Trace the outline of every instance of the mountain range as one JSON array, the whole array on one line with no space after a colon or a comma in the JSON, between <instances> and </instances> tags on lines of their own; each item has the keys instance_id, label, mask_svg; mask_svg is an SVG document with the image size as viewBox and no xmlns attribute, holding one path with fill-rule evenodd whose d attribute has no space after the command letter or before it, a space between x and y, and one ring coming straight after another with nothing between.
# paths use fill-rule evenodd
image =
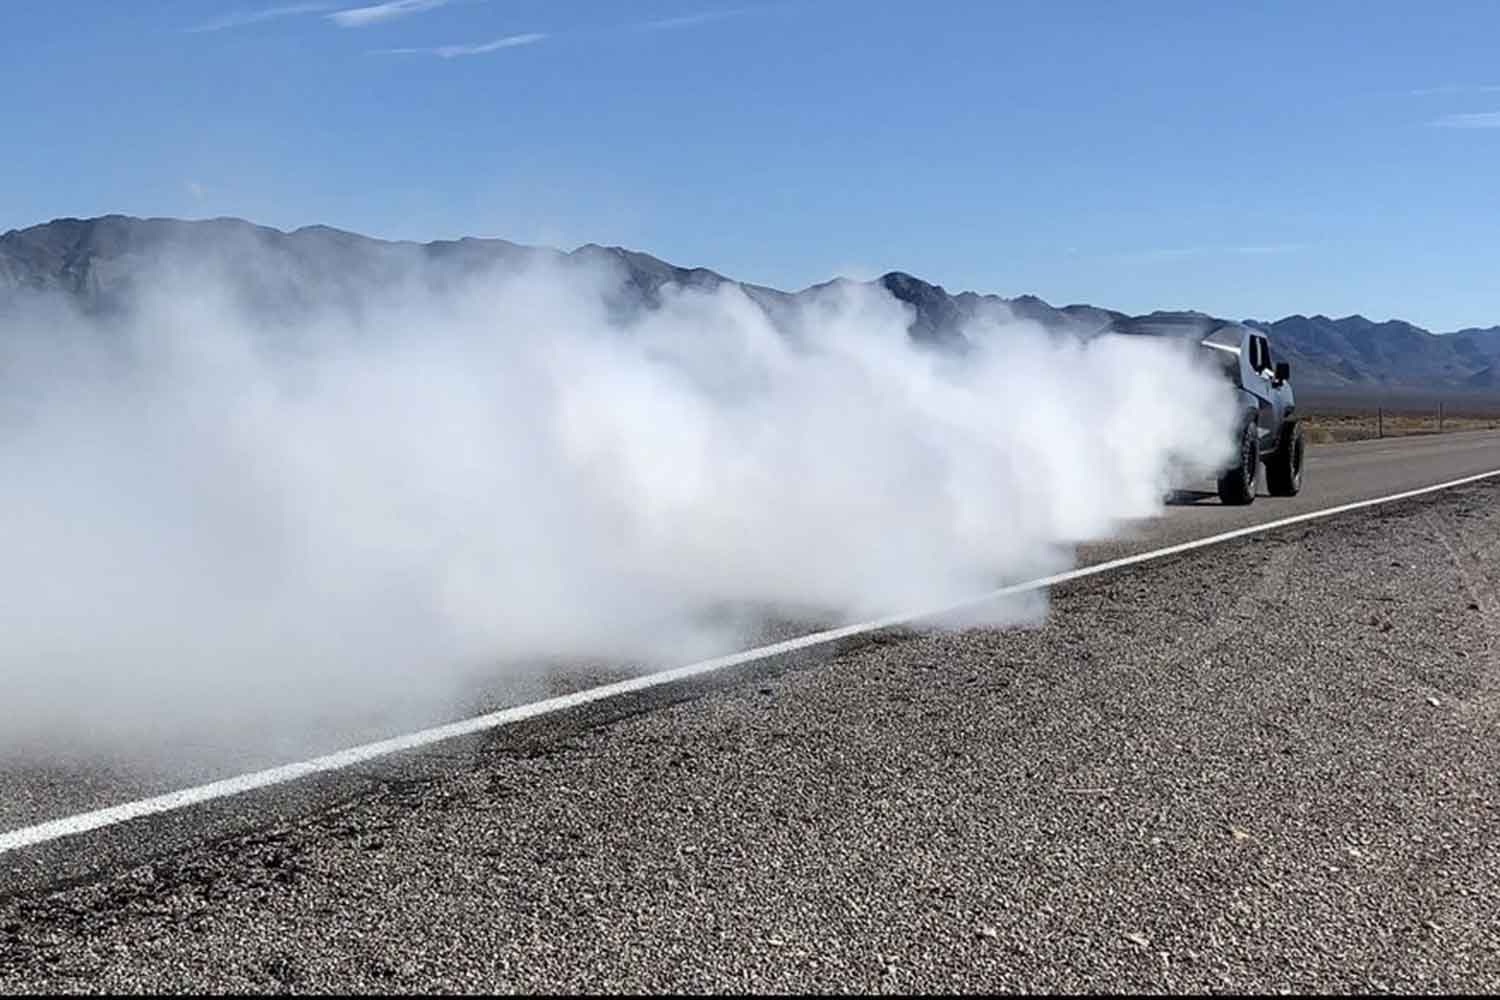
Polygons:
<instances>
[{"instance_id":1,"label":"mountain range","mask_svg":"<svg viewBox=\"0 0 1500 1000\"><path fill-rule=\"evenodd\" d=\"M364 289L407 272L413 262L429 265L423 272L440 281L499 267L521 267L543 255L565 265L607 259L618 265L627 277L611 307L626 312L656 304L664 284L709 288L734 280L704 268L681 268L639 251L588 244L568 253L488 238L420 243L383 241L319 225L285 232L236 219L190 221L109 216L90 219L64 219L0 234L0 323L6 305L26 290L60 292L88 313L124 307L150 263L181 254L225 260L256 309L289 312L318 301L337 301L357 307ZM1401 320L1373 321L1361 316L1294 315L1273 321L1238 320L1269 332L1277 358L1291 361L1295 385L1314 389L1483 393L1500 388L1500 326L1438 334ZM1051 329L1090 337L1103 332L1142 333L1187 326L1207 329L1227 321L1196 311L1162 311L1138 316L1082 303L1056 307L1030 294L1009 298L966 291L957 294L904 272L889 272L876 281L912 309L911 337L940 344L961 341L963 327L977 316L1001 310ZM820 285L795 293L739 282L746 294L775 318Z\"/></svg>"}]
</instances>

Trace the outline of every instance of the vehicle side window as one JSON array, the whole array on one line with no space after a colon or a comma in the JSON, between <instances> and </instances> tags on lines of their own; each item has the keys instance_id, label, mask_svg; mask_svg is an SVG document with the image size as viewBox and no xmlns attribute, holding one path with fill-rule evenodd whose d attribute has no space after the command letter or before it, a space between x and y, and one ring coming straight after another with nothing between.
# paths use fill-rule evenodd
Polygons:
<instances>
[{"instance_id":1,"label":"vehicle side window","mask_svg":"<svg viewBox=\"0 0 1500 1000\"><path fill-rule=\"evenodd\" d=\"M1269 347L1264 337L1252 336L1250 340L1250 360L1252 369L1258 372L1272 370Z\"/></svg>"}]
</instances>

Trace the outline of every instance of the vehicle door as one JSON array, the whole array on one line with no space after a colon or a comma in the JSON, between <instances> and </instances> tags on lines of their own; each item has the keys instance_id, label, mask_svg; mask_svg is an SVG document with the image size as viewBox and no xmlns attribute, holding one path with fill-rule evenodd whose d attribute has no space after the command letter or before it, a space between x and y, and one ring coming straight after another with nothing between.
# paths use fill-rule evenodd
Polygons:
<instances>
[{"instance_id":1,"label":"vehicle door","mask_svg":"<svg viewBox=\"0 0 1500 1000\"><path fill-rule=\"evenodd\" d=\"M1263 455L1276 447L1285 407L1282 385L1276 378L1274 364L1268 339L1258 332L1251 332L1247 338L1246 351L1247 370L1243 378L1245 390L1255 397L1260 446Z\"/></svg>"}]
</instances>

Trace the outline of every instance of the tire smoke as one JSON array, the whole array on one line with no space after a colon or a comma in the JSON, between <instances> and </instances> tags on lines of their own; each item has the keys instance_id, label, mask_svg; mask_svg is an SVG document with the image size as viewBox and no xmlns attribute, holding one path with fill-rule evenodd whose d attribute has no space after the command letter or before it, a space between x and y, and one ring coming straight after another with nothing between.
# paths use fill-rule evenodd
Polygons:
<instances>
[{"instance_id":1,"label":"tire smoke","mask_svg":"<svg viewBox=\"0 0 1500 1000\"><path fill-rule=\"evenodd\" d=\"M739 287L663 289L659 304L621 314L622 274L602 264L495 269L437 283L417 270L366 288L353 300L267 310L250 303L223 269L202 261L150 271L124 313L101 320L39 298L12 312L0 343L0 608L0 751L79 744L120 752L150 733L192 734L365 713L439 710L476 679L561 661L683 662L733 645L735 625L765 615L844 620L933 606L1067 565L1072 546L1157 512L1172 468L1212 469L1226 458L1232 415L1221 383L1175 344L1152 338L1061 338L998 313L968 330L963 351L938 350L910 338L908 308L877 286L839 282L805 294L774 320Z\"/></svg>"}]
</instances>

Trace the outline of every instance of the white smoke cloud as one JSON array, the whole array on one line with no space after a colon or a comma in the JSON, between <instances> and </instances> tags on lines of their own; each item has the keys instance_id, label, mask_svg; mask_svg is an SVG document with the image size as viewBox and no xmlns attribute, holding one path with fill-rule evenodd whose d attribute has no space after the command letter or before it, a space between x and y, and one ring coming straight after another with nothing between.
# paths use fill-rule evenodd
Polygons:
<instances>
[{"instance_id":1,"label":"white smoke cloud","mask_svg":"<svg viewBox=\"0 0 1500 1000\"><path fill-rule=\"evenodd\" d=\"M607 303L621 275L537 265L433 292L418 273L371 294L357 311L314 311L290 329L247 314L224 282L163 269L125 320L102 326L50 306L12 318L0 352L0 630L0 751L73 741L124 749L148 732L190 732L444 705L474 679L567 658L679 662L721 649L732 637L704 629L712 614L854 618L931 607L1062 566L1070 547L1157 511L1172 461L1209 469L1226 457L1231 416L1221 383L1164 340L1110 337L1082 345L1000 317L969 331L975 349L956 357L912 344L905 307L879 288L837 283L797 311L783 333L738 289L664 289L662 305L617 329Z\"/></svg>"}]
</instances>

